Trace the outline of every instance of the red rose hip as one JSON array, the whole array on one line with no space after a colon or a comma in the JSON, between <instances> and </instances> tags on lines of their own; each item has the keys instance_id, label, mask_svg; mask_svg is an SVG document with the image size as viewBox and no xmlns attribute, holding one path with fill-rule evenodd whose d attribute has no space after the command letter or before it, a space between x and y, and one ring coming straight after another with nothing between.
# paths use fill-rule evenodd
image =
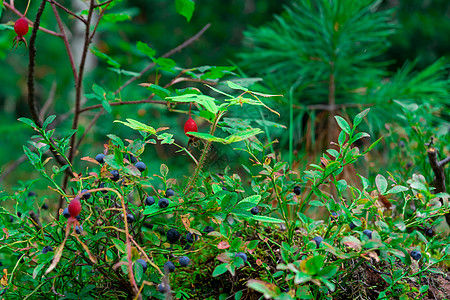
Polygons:
<instances>
[{"instance_id":1,"label":"red rose hip","mask_svg":"<svg viewBox=\"0 0 450 300\"><path fill-rule=\"evenodd\" d=\"M29 29L28 23L24 18L20 18L15 22L14 29L15 31L18 36L23 36L27 34Z\"/></svg>"},{"instance_id":2,"label":"red rose hip","mask_svg":"<svg viewBox=\"0 0 450 300\"><path fill-rule=\"evenodd\" d=\"M184 130L185 134L189 137L192 137L192 135L186 133L189 132L197 132L198 130L196 122L190 117L189 118L186 122L184 126Z\"/></svg>"},{"instance_id":3,"label":"red rose hip","mask_svg":"<svg viewBox=\"0 0 450 300\"><path fill-rule=\"evenodd\" d=\"M81 204L79 198L80 197L75 197L70 203L68 207L68 210L72 218L73 216L74 218L80 214L81 210Z\"/></svg>"}]
</instances>

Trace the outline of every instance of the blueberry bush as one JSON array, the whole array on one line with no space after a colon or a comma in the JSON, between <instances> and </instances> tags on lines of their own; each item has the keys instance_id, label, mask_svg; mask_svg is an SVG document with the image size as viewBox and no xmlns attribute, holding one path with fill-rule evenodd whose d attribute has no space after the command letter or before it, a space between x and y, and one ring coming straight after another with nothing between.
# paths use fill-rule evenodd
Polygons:
<instances>
[{"instance_id":1,"label":"blueberry bush","mask_svg":"<svg viewBox=\"0 0 450 300\"><path fill-rule=\"evenodd\" d=\"M28 53L27 96L29 115L17 118L33 135L22 147L25 157L34 169L35 179L18 182L11 192L2 189L0 215L0 297L7 299L421 299L442 299L446 296L445 283L450 251L445 225L450 223L448 184L449 180L449 125L440 118L444 108L423 101L424 90L418 103L394 100L400 124L386 123L385 137L369 135L371 107L327 118L326 123L337 132L319 155L303 169L291 154L288 162L283 159L273 132L287 129L283 117L272 104L283 97L276 92L260 91L259 78L246 78L238 68L226 66L183 67L169 57L198 40L208 26L171 51L159 56L148 42L140 41L129 47L129 60L138 60L144 67L139 72L127 70L127 60L116 59L105 47L94 46L97 33L132 16L120 0L84 1L85 8L78 13L58 1L42 0L22 13L12 1L1 1L1 7L17 15L16 23L1 26L18 36L11 39L16 51ZM41 97L40 79L35 72L39 52L38 41L43 33L59 38L65 48L73 85L71 100L63 104L70 113L58 113L59 109L38 104ZM80 58L74 55L65 21L83 24L84 38ZM98 68L116 83L90 82L88 57L95 57L100 63ZM175 0L175 10L189 22L197 4L191 0ZM94 130L107 130L94 125L100 120L108 128L101 143L90 143ZM214 155L221 149L236 160L217 169L212 163L226 159ZM380 155L385 144L394 149L385 170ZM57 23L52 27L41 19L46 11L52 13ZM143 108L171 118L144 118ZM374 162L380 166L375 173L366 171ZM140 107L134 113L124 107ZM30 24L30 37L23 25ZM340 95L354 93L340 89ZM432 88L439 90L446 81ZM268 114L281 121L274 123ZM439 100L446 98L441 90ZM363 59L374 58L376 52ZM293 138L290 126L289 139Z\"/></svg>"}]
</instances>

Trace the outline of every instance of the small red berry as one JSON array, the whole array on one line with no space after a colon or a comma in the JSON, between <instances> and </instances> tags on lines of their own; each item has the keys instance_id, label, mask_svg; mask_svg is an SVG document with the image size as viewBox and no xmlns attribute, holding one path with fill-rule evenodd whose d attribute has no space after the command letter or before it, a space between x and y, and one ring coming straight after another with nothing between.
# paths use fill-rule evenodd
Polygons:
<instances>
[{"instance_id":1,"label":"small red berry","mask_svg":"<svg viewBox=\"0 0 450 300\"><path fill-rule=\"evenodd\" d=\"M15 22L14 29L15 31L18 36L23 36L27 34L29 29L28 23L24 18L20 18Z\"/></svg>"},{"instance_id":2,"label":"small red berry","mask_svg":"<svg viewBox=\"0 0 450 300\"><path fill-rule=\"evenodd\" d=\"M74 218L80 214L81 210L81 204L79 198L80 197L75 197L70 203L68 207L68 210L72 218L73 216Z\"/></svg>"},{"instance_id":3,"label":"small red berry","mask_svg":"<svg viewBox=\"0 0 450 300\"><path fill-rule=\"evenodd\" d=\"M185 134L189 137L192 137L192 135L186 133L189 132L197 132L198 130L196 122L190 117L186 122L184 126L184 130Z\"/></svg>"}]
</instances>

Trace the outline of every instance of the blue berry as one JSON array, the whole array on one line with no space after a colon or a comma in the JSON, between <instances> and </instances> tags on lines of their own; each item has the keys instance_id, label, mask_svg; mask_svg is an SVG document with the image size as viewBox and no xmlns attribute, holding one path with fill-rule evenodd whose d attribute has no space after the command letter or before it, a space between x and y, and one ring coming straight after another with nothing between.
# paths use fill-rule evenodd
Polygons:
<instances>
[{"instance_id":1,"label":"blue berry","mask_svg":"<svg viewBox=\"0 0 450 300\"><path fill-rule=\"evenodd\" d=\"M168 291L168 289L165 284L161 283L158 287L158 291L161 293L166 293L164 292Z\"/></svg>"},{"instance_id":2,"label":"blue berry","mask_svg":"<svg viewBox=\"0 0 450 300\"><path fill-rule=\"evenodd\" d=\"M68 210L68 207L66 207L63 211L63 213L62 213L64 217L68 219L70 216L70 214Z\"/></svg>"},{"instance_id":3,"label":"blue berry","mask_svg":"<svg viewBox=\"0 0 450 300\"><path fill-rule=\"evenodd\" d=\"M195 241L193 240L198 240L198 236L196 234L192 234L190 231L186 236L186 239L188 243L192 243Z\"/></svg>"},{"instance_id":4,"label":"blue berry","mask_svg":"<svg viewBox=\"0 0 450 300\"><path fill-rule=\"evenodd\" d=\"M209 233L215 230L214 229L212 226L206 226L204 230L202 231L208 234Z\"/></svg>"},{"instance_id":5,"label":"blue berry","mask_svg":"<svg viewBox=\"0 0 450 300\"><path fill-rule=\"evenodd\" d=\"M86 193L81 197L84 197L82 198L86 200L89 199L91 197L91 193ZM88 189L84 189L80 192L83 193L88 191Z\"/></svg>"},{"instance_id":6,"label":"blue berry","mask_svg":"<svg viewBox=\"0 0 450 300\"><path fill-rule=\"evenodd\" d=\"M252 208L250 212L254 215L257 215L259 212L259 208L256 206Z\"/></svg>"},{"instance_id":7,"label":"blue berry","mask_svg":"<svg viewBox=\"0 0 450 300\"><path fill-rule=\"evenodd\" d=\"M433 232L432 228L425 228L425 232L424 230L426 236L432 237L433 236Z\"/></svg>"},{"instance_id":8,"label":"blue berry","mask_svg":"<svg viewBox=\"0 0 450 300\"><path fill-rule=\"evenodd\" d=\"M165 195L166 197L170 197L175 195L175 194L174 190L169 188L169 189L166 190Z\"/></svg>"},{"instance_id":9,"label":"blue berry","mask_svg":"<svg viewBox=\"0 0 450 300\"><path fill-rule=\"evenodd\" d=\"M120 179L120 175L118 170L114 170L110 171L110 172L112 176L111 180L112 179L114 181L118 181Z\"/></svg>"},{"instance_id":10,"label":"blue berry","mask_svg":"<svg viewBox=\"0 0 450 300\"><path fill-rule=\"evenodd\" d=\"M147 268L147 264L145 260L141 259L138 259L136 262L141 264L143 268L144 273L145 272Z\"/></svg>"},{"instance_id":11,"label":"blue berry","mask_svg":"<svg viewBox=\"0 0 450 300\"><path fill-rule=\"evenodd\" d=\"M155 201L154 197L150 196L148 196L145 201L145 204L149 206L154 204L155 202Z\"/></svg>"},{"instance_id":12,"label":"blue berry","mask_svg":"<svg viewBox=\"0 0 450 300\"><path fill-rule=\"evenodd\" d=\"M135 164L137 161L136 157L130 154L126 154L125 158L132 164Z\"/></svg>"},{"instance_id":13,"label":"blue berry","mask_svg":"<svg viewBox=\"0 0 450 300\"><path fill-rule=\"evenodd\" d=\"M319 248L321 243L323 240L323 238L319 236L317 236L312 239L315 241L317 249L318 248Z\"/></svg>"},{"instance_id":14,"label":"blue berry","mask_svg":"<svg viewBox=\"0 0 450 300\"><path fill-rule=\"evenodd\" d=\"M76 225L75 230L77 234L81 234L82 231L83 233L83 229L82 225Z\"/></svg>"},{"instance_id":15,"label":"blue berry","mask_svg":"<svg viewBox=\"0 0 450 300\"><path fill-rule=\"evenodd\" d=\"M29 191L28 193L28 197L36 196L37 194L33 191Z\"/></svg>"},{"instance_id":16,"label":"blue berry","mask_svg":"<svg viewBox=\"0 0 450 300\"><path fill-rule=\"evenodd\" d=\"M169 205L169 200L166 198L161 198L158 203L159 207L162 208L167 208Z\"/></svg>"},{"instance_id":17,"label":"blue berry","mask_svg":"<svg viewBox=\"0 0 450 300\"><path fill-rule=\"evenodd\" d=\"M104 163L104 159L105 155L103 154L99 154L97 155L96 155L95 159L98 163L102 164Z\"/></svg>"},{"instance_id":18,"label":"blue berry","mask_svg":"<svg viewBox=\"0 0 450 300\"><path fill-rule=\"evenodd\" d=\"M300 186L295 186L293 190L293 191L296 195L300 195L301 194L301 190Z\"/></svg>"},{"instance_id":19,"label":"blue berry","mask_svg":"<svg viewBox=\"0 0 450 300\"><path fill-rule=\"evenodd\" d=\"M190 260L187 256L183 256L179 258L179 262L181 267L187 267L189 264Z\"/></svg>"},{"instance_id":20,"label":"blue berry","mask_svg":"<svg viewBox=\"0 0 450 300\"><path fill-rule=\"evenodd\" d=\"M349 226L351 230L352 230L357 227L352 221L350 224L349 222Z\"/></svg>"},{"instance_id":21,"label":"blue berry","mask_svg":"<svg viewBox=\"0 0 450 300\"><path fill-rule=\"evenodd\" d=\"M247 262L247 256L246 254L242 252L239 252L235 254L235 257L239 257L243 259L244 263Z\"/></svg>"},{"instance_id":22,"label":"blue berry","mask_svg":"<svg viewBox=\"0 0 450 300\"><path fill-rule=\"evenodd\" d=\"M136 168L141 172L143 172L146 168L146 166L144 162L137 162L135 165Z\"/></svg>"},{"instance_id":23,"label":"blue berry","mask_svg":"<svg viewBox=\"0 0 450 300\"><path fill-rule=\"evenodd\" d=\"M169 229L167 233L166 232L167 239L170 243L174 243L178 241L180 237L180 233L175 229Z\"/></svg>"},{"instance_id":24,"label":"blue berry","mask_svg":"<svg viewBox=\"0 0 450 300\"><path fill-rule=\"evenodd\" d=\"M415 250L410 253L412 254L410 254L413 259L417 261L421 259L422 255L421 252Z\"/></svg>"},{"instance_id":25,"label":"blue berry","mask_svg":"<svg viewBox=\"0 0 450 300\"><path fill-rule=\"evenodd\" d=\"M53 248L50 246L44 246L42 250L42 253L45 254L48 252L53 252Z\"/></svg>"},{"instance_id":26,"label":"blue berry","mask_svg":"<svg viewBox=\"0 0 450 300\"><path fill-rule=\"evenodd\" d=\"M170 273L171 273L175 271L175 266L173 262L169 261L167 261L164 265L164 270Z\"/></svg>"},{"instance_id":27,"label":"blue berry","mask_svg":"<svg viewBox=\"0 0 450 300\"><path fill-rule=\"evenodd\" d=\"M42 209L47 210L48 208L48 206L45 202L42 206Z\"/></svg>"},{"instance_id":28,"label":"blue berry","mask_svg":"<svg viewBox=\"0 0 450 300\"><path fill-rule=\"evenodd\" d=\"M372 231L367 229L363 231L363 235L364 234L370 239L372 239Z\"/></svg>"},{"instance_id":29,"label":"blue berry","mask_svg":"<svg viewBox=\"0 0 450 300\"><path fill-rule=\"evenodd\" d=\"M127 214L127 222L129 223L133 223L135 220L135 218L133 214L132 213L128 213L130 214Z\"/></svg>"}]
</instances>

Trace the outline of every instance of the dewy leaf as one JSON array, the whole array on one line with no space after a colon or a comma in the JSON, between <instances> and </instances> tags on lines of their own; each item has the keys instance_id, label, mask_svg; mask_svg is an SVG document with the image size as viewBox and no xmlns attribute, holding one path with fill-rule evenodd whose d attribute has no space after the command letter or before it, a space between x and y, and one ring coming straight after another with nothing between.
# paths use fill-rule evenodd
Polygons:
<instances>
[{"instance_id":1,"label":"dewy leaf","mask_svg":"<svg viewBox=\"0 0 450 300\"><path fill-rule=\"evenodd\" d=\"M375 179L377 188L379 193L383 195L384 195L387 189L388 184L387 181L383 175L379 174L378 174Z\"/></svg>"},{"instance_id":2,"label":"dewy leaf","mask_svg":"<svg viewBox=\"0 0 450 300\"><path fill-rule=\"evenodd\" d=\"M187 20L189 22L193 14L195 7L195 2L191 0L175 0L176 8L177 13L185 17Z\"/></svg>"},{"instance_id":3,"label":"dewy leaf","mask_svg":"<svg viewBox=\"0 0 450 300\"><path fill-rule=\"evenodd\" d=\"M350 135L351 131L351 127L349 125L346 120L339 116L335 116L335 118L340 128L346 132L346 133Z\"/></svg>"}]
</instances>

